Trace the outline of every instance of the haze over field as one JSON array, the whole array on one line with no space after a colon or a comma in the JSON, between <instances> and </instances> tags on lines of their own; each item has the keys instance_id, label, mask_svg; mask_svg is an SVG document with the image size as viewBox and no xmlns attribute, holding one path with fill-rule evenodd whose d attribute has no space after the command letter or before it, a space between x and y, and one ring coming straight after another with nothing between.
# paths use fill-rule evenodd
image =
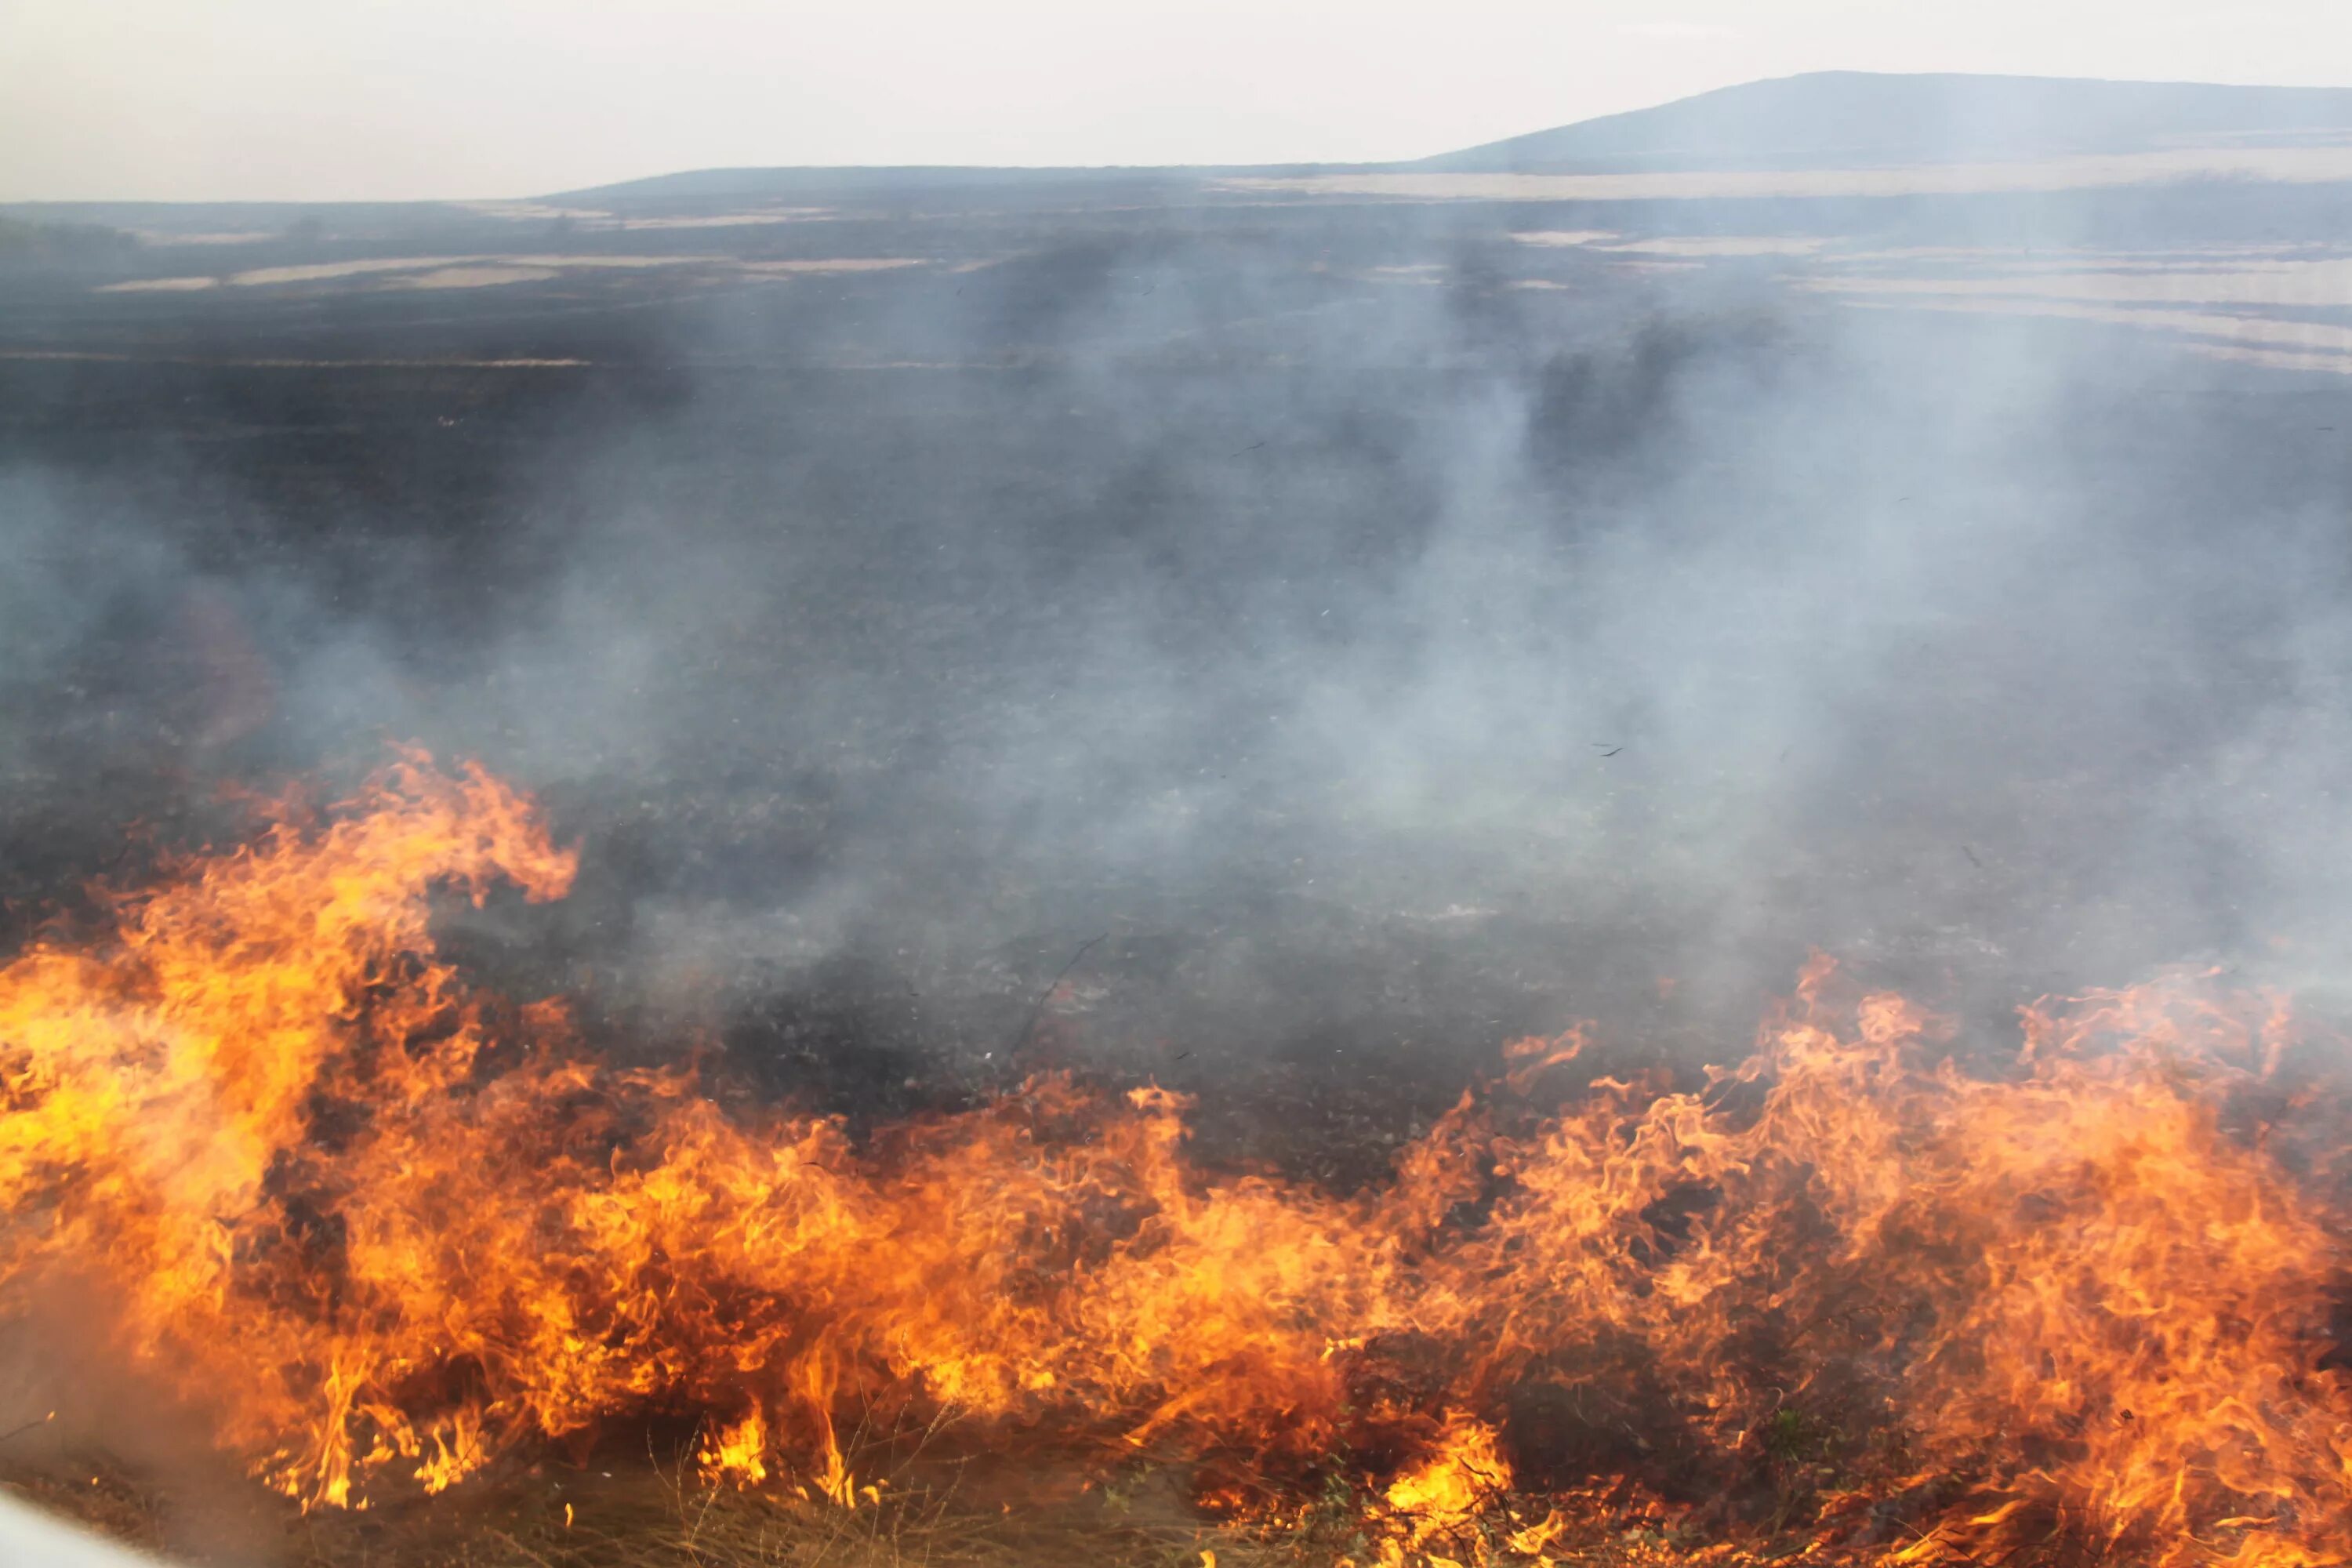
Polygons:
<instances>
[{"instance_id":1,"label":"haze over field","mask_svg":"<svg viewBox=\"0 0 2352 1568\"><path fill-rule=\"evenodd\" d=\"M0 360L17 387L6 432L21 596L8 746L26 852L158 813L156 746L196 774L369 756L386 733L481 754L572 807L614 881L578 943L633 995L732 1009L858 963L927 967L921 995L1003 988L1099 932L1135 932L1134 1031L1308 1037L1349 1016L1396 1044L1652 1000L1662 978L1739 1015L1809 947L2092 979L2257 947L2313 966L2345 941L2307 847L2330 836L2339 444L2329 436L2352 352L2346 93L1830 75L1752 87L1391 171L711 171L519 201L397 206L18 207L139 237L96 264L20 269ZM897 1010L889 1029L924 1050L991 1051L954 1001ZM1433 989L1427 1019L1380 1000L1401 973ZM1282 993L1308 951L1329 984ZM93 811L93 778L130 793Z\"/></svg>"}]
</instances>

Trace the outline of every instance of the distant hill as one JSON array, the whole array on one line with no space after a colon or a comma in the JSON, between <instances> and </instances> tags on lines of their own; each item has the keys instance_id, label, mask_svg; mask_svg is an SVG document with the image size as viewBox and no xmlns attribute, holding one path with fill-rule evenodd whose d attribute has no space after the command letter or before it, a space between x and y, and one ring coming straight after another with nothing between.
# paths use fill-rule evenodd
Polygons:
<instances>
[{"instance_id":1,"label":"distant hill","mask_svg":"<svg viewBox=\"0 0 2352 1568\"><path fill-rule=\"evenodd\" d=\"M2147 152L2185 145L2273 146L2352 141L2352 89L2295 89L1976 75L1821 72L1735 86L1646 110L1603 117L1393 167L1462 173L1585 173L1980 162L2084 153Z\"/></svg>"},{"instance_id":2,"label":"distant hill","mask_svg":"<svg viewBox=\"0 0 2352 1568\"><path fill-rule=\"evenodd\" d=\"M842 165L725 168L688 171L541 195L533 199L555 205L627 207L677 207L789 200L829 203L850 199L933 198L945 193L1051 199L1056 193L1092 196L1104 184L1161 184L1211 171L1164 168Z\"/></svg>"},{"instance_id":3,"label":"distant hill","mask_svg":"<svg viewBox=\"0 0 2352 1568\"><path fill-rule=\"evenodd\" d=\"M1022 191L1031 200L1063 193L1096 200L1106 184L1150 185L1205 177L1373 171L1496 174L1565 174L1815 168L2020 160L2088 153L2151 152L2187 146L2267 147L2352 142L2352 89L2296 89L1977 75L1822 72L1738 85L1649 109L1607 116L1414 162L1384 164L1181 169L758 168L693 171L548 196L550 202L651 207L713 203Z\"/></svg>"},{"instance_id":4,"label":"distant hill","mask_svg":"<svg viewBox=\"0 0 2352 1568\"><path fill-rule=\"evenodd\" d=\"M1820 72L1733 86L1648 109L1611 115L1416 161L1371 164L1051 167L787 165L689 170L499 203L33 203L0 205L0 265L34 265L134 251L138 242L300 239L305 227L354 241L384 239L458 248L504 243L519 224L756 214L784 205L871 211L1073 210L1187 199L1226 179L1371 174L1610 174L1777 171L1998 162L2180 149L2352 146L2352 89L2299 89L1979 75ZM131 231L107 237L98 226Z\"/></svg>"}]
</instances>

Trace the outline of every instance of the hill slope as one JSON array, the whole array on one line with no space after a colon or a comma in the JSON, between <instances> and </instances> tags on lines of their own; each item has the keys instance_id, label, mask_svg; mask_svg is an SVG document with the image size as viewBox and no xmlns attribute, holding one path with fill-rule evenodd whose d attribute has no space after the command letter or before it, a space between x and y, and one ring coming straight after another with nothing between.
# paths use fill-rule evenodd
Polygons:
<instances>
[{"instance_id":1,"label":"hill slope","mask_svg":"<svg viewBox=\"0 0 2352 1568\"><path fill-rule=\"evenodd\" d=\"M1843 163L1961 163L2075 153L2142 152L2185 144L2238 143L2273 145L2352 139L2352 89L2294 89L2016 77L1823 72L1744 84L1644 110L1600 118L1419 161L1414 169L1469 173L1528 173L1811 166Z\"/></svg>"},{"instance_id":2,"label":"hill slope","mask_svg":"<svg viewBox=\"0 0 2352 1568\"><path fill-rule=\"evenodd\" d=\"M2352 142L2352 89L2297 89L1975 75L1820 72L1726 88L1653 108L1582 121L1423 160L1376 166L1380 171L1517 174L1732 170L1983 162L2196 146L2271 146ZM650 209L721 201L839 201L848 196L959 197L1018 191L1028 200L1100 199L1104 186L1160 187L1167 182L1234 174L1308 174L1349 166L1213 169L750 168L684 172L542 198Z\"/></svg>"}]
</instances>

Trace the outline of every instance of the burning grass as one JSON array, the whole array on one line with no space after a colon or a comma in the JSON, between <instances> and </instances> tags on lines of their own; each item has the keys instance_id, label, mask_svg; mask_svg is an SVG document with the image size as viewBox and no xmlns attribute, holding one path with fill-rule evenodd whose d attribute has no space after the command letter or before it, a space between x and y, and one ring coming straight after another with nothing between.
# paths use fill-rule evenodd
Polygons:
<instances>
[{"instance_id":1,"label":"burning grass","mask_svg":"<svg viewBox=\"0 0 2352 1568\"><path fill-rule=\"evenodd\" d=\"M1182 1097L1045 1077L982 1110L918 1121L856 1145L827 1118L718 1103L696 1069L615 1069L582 1051L557 1001L516 1005L472 988L434 949L428 898L438 888L562 897L574 870L524 798L478 769L446 774L415 757L328 813L284 812L249 847L187 861L149 889L114 895L106 933L33 947L0 972L0 1173L9 1310L73 1299L110 1356L245 1469L310 1512L323 1562L434 1561L433 1531L467 1520L452 1552L566 1563L1055 1561L1045 1521L1080 1521L1093 1562L1447 1563L1745 1559L2331 1563L2352 1544L2352 1395L2333 1360L2343 1217L2325 1107L2279 1089L2296 1028L2278 1005L2171 984L2028 1009L2023 1052L1994 1071L1960 1066L1943 1026L1898 995L1851 994L1819 963L1745 1058L1696 1081L1577 1079L1580 1037L1523 1041L1370 1193L1338 1194L1268 1173L1214 1174L1187 1161ZM539 1484L623 1433L679 1431L665 1521L557 1519ZM1072 1494L1007 1514L1019 1476L1072 1478ZM362 1526L407 1519L395 1551Z\"/></svg>"}]
</instances>

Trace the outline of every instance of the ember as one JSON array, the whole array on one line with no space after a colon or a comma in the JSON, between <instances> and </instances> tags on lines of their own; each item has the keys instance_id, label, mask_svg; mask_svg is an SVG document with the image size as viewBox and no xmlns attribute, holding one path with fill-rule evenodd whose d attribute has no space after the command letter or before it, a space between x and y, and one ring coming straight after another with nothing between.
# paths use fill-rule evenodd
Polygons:
<instances>
[{"instance_id":1,"label":"ember","mask_svg":"<svg viewBox=\"0 0 2352 1568\"><path fill-rule=\"evenodd\" d=\"M434 948L428 895L440 887L562 898L575 870L526 798L476 767L451 774L414 755L320 821L286 812L247 849L189 861L149 891L117 898L104 941L34 946L0 973L0 1166L11 1308L82 1289L122 1358L274 1488L315 1508L447 1489L515 1458L635 1421L696 1422L708 1483L799 1489L821 1507L873 1508L883 1495L836 1422L916 1427L952 1413L1003 1449L1045 1448L1105 1472L1140 1457L1189 1468L1201 1500L1274 1536L1309 1530L1342 1497L1364 1560L1394 1563L1544 1561L1593 1525L1643 1529L1635 1555L1685 1556L1675 1521L1825 1557L1988 1561L2022 1550L2123 1555L2146 1563L2339 1562L2352 1541L2352 1393L2329 1362L2341 1212L2318 1163L2286 1149L2295 1101L2268 1088L2294 1029L2284 1008L2180 982L2028 1009L2021 1056L2000 1072L1958 1066L1945 1026L1897 995L1848 996L1822 961L1744 1059L1695 1086L1603 1079L1547 1110L1544 1083L1575 1073L1580 1037L1513 1044L1496 1078L1405 1151L1383 1189L1352 1195L1188 1163L1183 1097L1148 1085L1117 1096L1054 1076L981 1110L919 1120L861 1146L824 1117L721 1113L688 1070L619 1070L577 1046L560 1002L512 1006L469 985Z\"/></svg>"}]
</instances>

